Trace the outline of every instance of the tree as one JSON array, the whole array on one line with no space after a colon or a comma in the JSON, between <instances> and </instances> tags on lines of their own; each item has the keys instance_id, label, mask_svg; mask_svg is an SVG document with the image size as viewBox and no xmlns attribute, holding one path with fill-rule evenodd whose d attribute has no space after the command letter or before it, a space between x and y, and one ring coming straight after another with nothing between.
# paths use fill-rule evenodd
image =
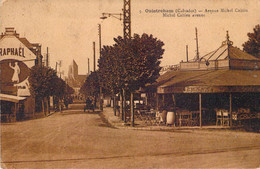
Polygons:
<instances>
[{"instance_id":1,"label":"tree","mask_svg":"<svg viewBox=\"0 0 260 169\"><path fill-rule=\"evenodd\" d=\"M243 46L243 50L248 53L258 58L260 58L260 26L258 23L258 26L257 24L253 30L253 33L249 33L247 34L249 38L248 41L245 42L242 46Z\"/></svg>"},{"instance_id":2,"label":"tree","mask_svg":"<svg viewBox=\"0 0 260 169\"><path fill-rule=\"evenodd\" d=\"M159 72L161 68L160 65L160 60L165 50L161 48L164 44L162 41L158 40L151 35L144 34L140 37L139 35L135 34L132 40L127 42L130 46L126 49L124 54L125 58L125 68L126 76L125 81L128 85L131 95L130 100L131 104L131 116L132 126L134 126L134 91L142 87L145 87L146 84L155 82L155 81L159 76Z\"/></svg>"},{"instance_id":3,"label":"tree","mask_svg":"<svg viewBox=\"0 0 260 169\"><path fill-rule=\"evenodd\" d=\"M74 94L75 90L74 92L74 89L67 84L66 85L66 90L65 90L67 95L70 95Z\"/></svg>"},{"instance_id":4,"label":"tree","mask_svg":"<svg viewBox=\"0 0 260 169\"><path fill-rule=\"evenodd\" d=\"M122 88L124 84L123 77L123 73L122 69L123 65L123 60L121 59L119 53L123 50L120 50L120 46L117 44L112 45L114 46L105 46L102 48L101 55L102 56L99 60L99 66L98 64L99 69L99 73L98 73L100 81L100 85L107 91L111 93L113 97L114 107L114 115L116 115L116 94L119 93Z\"/></svg>"},{"instance_id":5,"label":"tree","mask_svg":"<svg viewBox=\"0 0 260 169\"><path fill-rule=\"evenodd\" d=\"M134 37L130 43L130 47L127 48L129 52L125 53L125 71L127 72L125 81L127 82L131 90L134 91L140 88L141 87L145 87L146 84L155 82L156 80L159 76L159 71L161 70L160 63L160 59L161 59L165 49L161 49L164 44L162 41L158 40L151 35L144 34L140 37L139 35L135 34Z\"/></svg>"},{"instance_id":6,"label":"tree","mask_svg":"<svg viewBox=\"0 0 260 169\"><path fill-rule=\"evenodd\" d=\"M153 83L159 77L160 65L160 60L164 52L164 49L162 49L164 43L151 35L144 34L141 36L135 34L132 39L124 39L120 37L114 39L115 43L113 46L104 46L101 52L101 57L99 60L99 68L101 76L104 81L105 86L115 93L124 90L130 91L132 93L137 90L141 87L143 87L148 83Z\"/></svg>"},{"instance_id":7,"label":"tree","mask_svg":"<svg viewBox=\"0 0 260 169\"><path fill-rule=\"evenodd\" d=\"M32 68L30 72L29 79L30 87L30 91L32 95L33 96L40 99L42 103L42 108L44 113L45 113L44 104L46 98L48 98L56 91L57 87L55 84L55 80L58 78L56 74L55 70L52 69L47 67L37 65L33 67ZM48 103L47 105L47 110L48 108Z\"/></svg>"},{"instance_id":8,"label":"tree","mask_svg":"<svg viewBox=\"0 0 260 169\"><path fill-rule=\"evenodd\" d=\"M94 104L96 107L96 98L99 93L100 87L98 75L98 74L97 70L96 72L90 72L92 73L88 76L87 77L84 83L80 89L80 93L81 93L87 96L90 96L94 98Z\"/></svg>"},{"instance_id":9,"label":"tree","mask_svg":"<svg viewBox=\"0 0 260 169\"><path fill-rule=\"evenodd\" d=\"M40 99L42 103L42 109L45 114L46 115L44 107L46 101L45 101L47 98L47 112L49 112L49 100L50 96L54 96L59 100L61 100L65 95L69 94L66 90L66 85L65 81L58 77L55 70L51 68L37 65L37 66L32 67L29 78L30 87L30 91L32 95L36 98ZM70 92L72 92L71 89Z\"/></svg>"}]
</instances>

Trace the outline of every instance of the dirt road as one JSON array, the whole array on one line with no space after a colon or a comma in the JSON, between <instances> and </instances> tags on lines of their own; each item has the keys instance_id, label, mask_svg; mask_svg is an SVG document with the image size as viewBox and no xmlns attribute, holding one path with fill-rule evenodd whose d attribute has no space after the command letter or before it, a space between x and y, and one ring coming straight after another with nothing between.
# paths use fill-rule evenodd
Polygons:
<instances>
[{"instance_id":1,"label":"dirt road","mask_svg":"<svg viewBox=\"0 0 260 169\"><path fill-rule=\"evenodd\" d=\"M260 167L260 135L255 133L238 132L230 131L182 130L173 132L151 131L142 131L122 129L117 129L110 127L103 121L99 114L91 113L85 113L81 110L68 110L45 118L1 125L1 164L2 168L179 168L185 168L189 167L198 168L218 168L222 167L243 168L253 168Z\"/></svg>"}]
</instances>

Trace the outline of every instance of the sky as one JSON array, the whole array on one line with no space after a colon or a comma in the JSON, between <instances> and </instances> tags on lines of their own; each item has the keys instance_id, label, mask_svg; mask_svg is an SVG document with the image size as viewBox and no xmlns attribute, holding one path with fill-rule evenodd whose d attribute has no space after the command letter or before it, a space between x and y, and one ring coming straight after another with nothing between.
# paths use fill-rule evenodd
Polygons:
<instances>
[{"instance_id":1,"label":"sky","mask_svg":"<svg viewBox=\"0 0 260 169\"><path fill-rule=\"evenodd\" d=\"M96 58L99 59L99 49L98 24L101 24L101 33L102 45L113 45L113 37L123 36L123 21L112 17L102 20L100 18L103 12L112 13L122 13L123 4L123 0L5 0L1 0L0 13L0 31L4 33L5 27L14 27L16 31L21 37L25 37L32 43L38 43L42 44L42 53L45 57L47 47L49 48L50 62L50 66L54 68L57 61L62 60L61 70L64 71L64 75L67 76L69 65L74 58L79 67L79 74L86 74L88 70L87 61L89 57L90 61L90 70L93 71L93 42L96 42ZM199 52L201 56L218 48L225 39L227 30L229 31L230 39L236 46L242 49L242 44L248 40L247 33L252 32L255 25L260 24L260 0L195 0L131 0L131 25L132 37L134 33L141 34L145 33L150 34L164 42L164 47L165 51L161 62L161 66L172 65L178 64L181 60L186 60L186 45L189 45L189 59L195 58L196 53L195 28L197 26L198 36ZM162 12L153 12L156 10L168 10L167 16L172 15L171 17L164 17ZM193 14L200 14L200 17L192 17ZM190 13L190 17L186 16Z\"/></svg>"}]
</instances>

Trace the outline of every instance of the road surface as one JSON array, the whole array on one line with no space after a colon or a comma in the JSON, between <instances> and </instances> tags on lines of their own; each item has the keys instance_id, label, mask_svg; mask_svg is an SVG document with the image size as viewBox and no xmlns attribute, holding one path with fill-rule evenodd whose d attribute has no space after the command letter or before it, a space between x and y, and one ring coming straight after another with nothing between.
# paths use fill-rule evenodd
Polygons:
<instances>
[{"instance_id":1,"label":"road surface","mask_svg":"<svg viewBox=\"0 0 260 169\"><path fill-rule=\"evenodd\" d=\"M224 131L204 130L180 130L172 132L156 131L145 131L113 128L108 125L101 114L93 113L85 113L81 110L68 110L61 113L56 113L46 118L6 124L1 124L1 167L6 168L107 168L192 168L255 168L260 167L260 135L256 133L251 133L222 130Z\"/></svg>"}]
</instances>

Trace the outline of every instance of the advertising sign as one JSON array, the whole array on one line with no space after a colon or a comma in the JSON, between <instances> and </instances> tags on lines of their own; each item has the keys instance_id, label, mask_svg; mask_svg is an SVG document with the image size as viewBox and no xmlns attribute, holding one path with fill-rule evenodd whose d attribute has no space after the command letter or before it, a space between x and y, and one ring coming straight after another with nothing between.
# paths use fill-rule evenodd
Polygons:
<instances>
[{"instance_id":1,"label":"advertising sign","mask_svg":"<svg viewBox=\"0 0 260 169\"><path fill-rule=\"evenodd\" d=\"M17 95L20 96L30 96L29 87L29 82L28 80L30 69L33 65L34 67L36 57L34 53L23 44L17 37L13 36L6 36L8 37L3 37L0 41L0 60L1 68L0 66L1 72L1 86L8 87L12 87L17 89Z\"/></svg>"}]
</instances>

